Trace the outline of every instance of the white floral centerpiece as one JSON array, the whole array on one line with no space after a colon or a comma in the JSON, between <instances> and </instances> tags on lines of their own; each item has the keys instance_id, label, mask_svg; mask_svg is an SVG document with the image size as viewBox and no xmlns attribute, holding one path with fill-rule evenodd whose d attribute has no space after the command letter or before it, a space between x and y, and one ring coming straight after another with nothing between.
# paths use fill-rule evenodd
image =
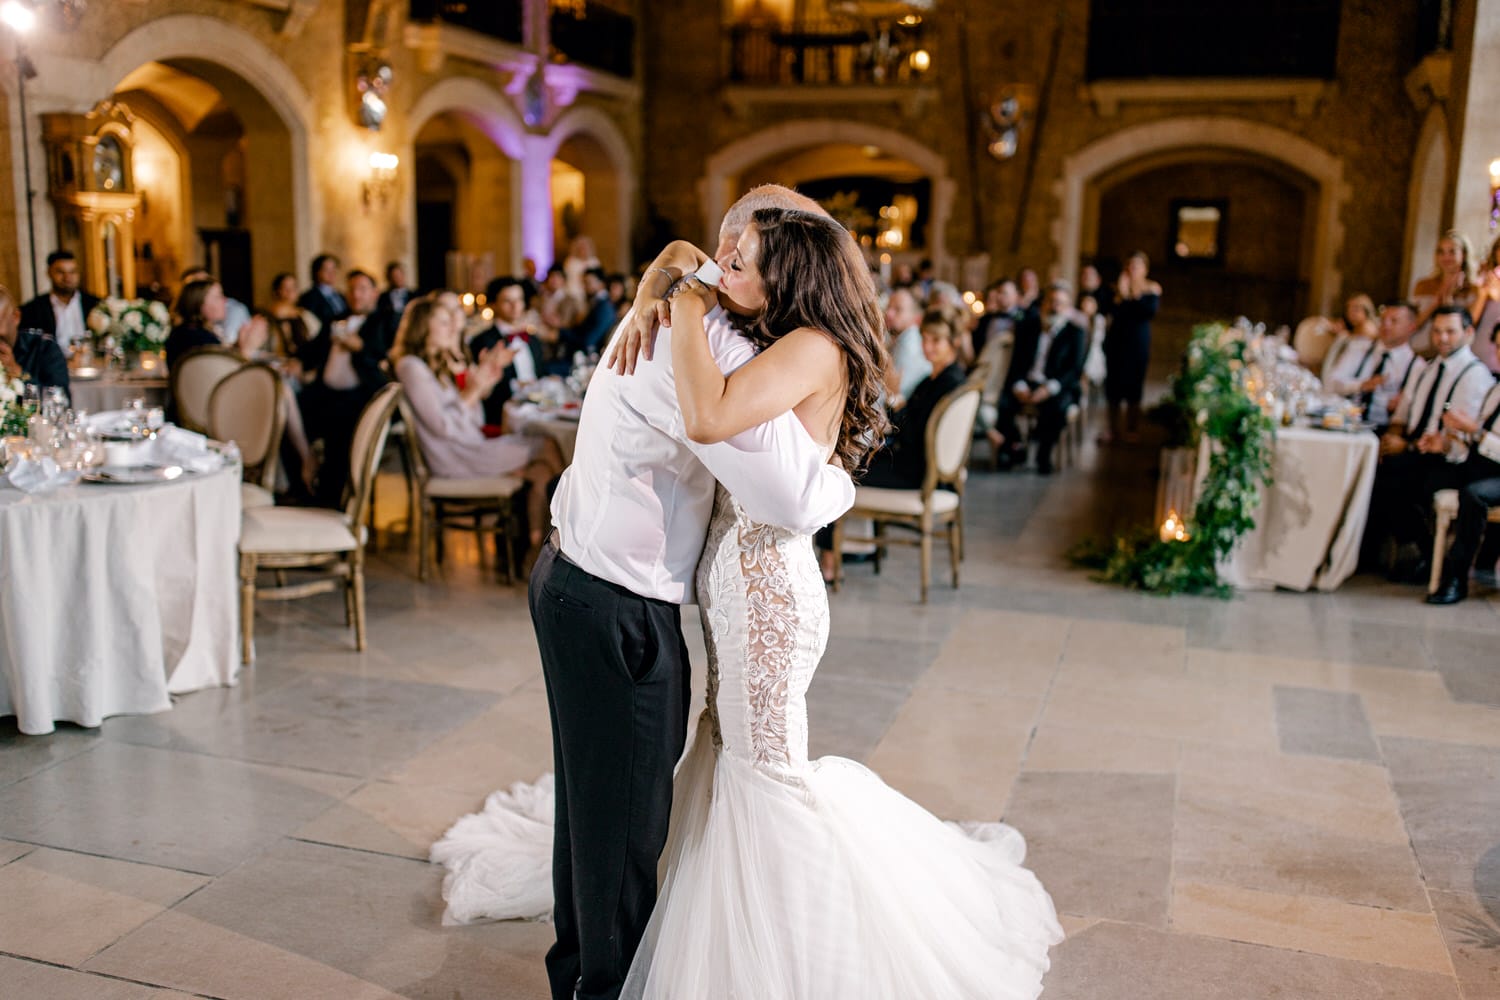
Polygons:
<instances>
[{"instance_id":1,"label":"white floral centerpiece","mask_svg":"<svg viewBox=\"0 0 1500 1000\"><path fill-rule=\"evenodd\" d=\"M29 414L24 404L24 386L20 379L0 380L0 438L14 435L23 436L27 434Z\"/></svg>"},{"instance_id":2,"label":"white floral centerpiece","mask_svg":"<svg viewBox=\"0 0 1500 1000\"><path fill-rule=\"evenodd\" d=\"M170 315L166 307L160 302L137 299L130 300L110 297L103 300L90 312L86 322L98 342L111 337L116 348L128 352L153 352L161 350L170 331Z\"/></svg>"}]
</instances>

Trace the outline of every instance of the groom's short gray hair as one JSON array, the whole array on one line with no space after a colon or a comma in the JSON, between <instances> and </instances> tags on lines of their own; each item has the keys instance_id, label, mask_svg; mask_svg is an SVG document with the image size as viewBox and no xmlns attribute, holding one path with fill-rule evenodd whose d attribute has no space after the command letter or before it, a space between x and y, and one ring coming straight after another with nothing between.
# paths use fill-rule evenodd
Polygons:
<instances>
[{"instance_id":1,"label":"groom's short gray hair","mask_svg":"<svg viewBox=\"0 0 1500 1000\"><path fill-rule=\"evenodd\" d=\"M800 210L825 215L829 215L815 200L792 189L778 184L765 184L753 188L732 205L723 218L719 233L721 246L726 240L737 240L749 223L755 212L767 208L776 208Z\"/></svg>"}]
</instances>

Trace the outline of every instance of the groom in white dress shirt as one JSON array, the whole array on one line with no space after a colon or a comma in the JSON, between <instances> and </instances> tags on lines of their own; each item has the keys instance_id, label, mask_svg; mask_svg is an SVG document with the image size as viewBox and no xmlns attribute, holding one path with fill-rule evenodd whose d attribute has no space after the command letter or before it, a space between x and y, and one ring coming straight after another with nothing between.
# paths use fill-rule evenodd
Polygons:
<instances>
[{"instance_id":1,"label":"groom in white dress shirt","mask_svg":"<svg viewBox=\"0 0 1500 1000\"><path fill-rule=\"evenodd\" d=\"M556 940L546 959L553 1000L616 1000L656 900L658 860L667 835L674 767L684 747L689 713L690 665L680 626L680 605L694 601L694 575L706 538L717 485L723 483L752 519L808 533L838 518L853 502L852 480L813 449L790 412L721 444L691 443L683 429L671 367L670 330L662 328L650 356L629 376L611 368L612 353L594 374L582 411L574 461L562 478L551 506L556 530L530 576L530 604L544 670L553 730L556 779L556 819L553 864ZM753 212L766 206L822 210L791 190L768 184L749 193L732 207L721 225L719 258L731 253ZM647 332L660 295L678 274L695 270L698 262L679 247L664 252L643 282L639 323L627 318L621 330ZM706 315L705 327L715 358L726 375L756 353L719 306Z\"/></svg>"}]
</instances>

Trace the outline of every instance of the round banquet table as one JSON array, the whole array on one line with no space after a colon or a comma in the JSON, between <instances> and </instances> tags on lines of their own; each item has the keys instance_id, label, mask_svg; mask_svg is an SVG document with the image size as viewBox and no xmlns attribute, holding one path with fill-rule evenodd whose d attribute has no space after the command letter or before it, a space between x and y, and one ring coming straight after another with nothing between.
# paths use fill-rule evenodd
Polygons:
<instances>
[{"instance_id":1,"label":"round banquet table","mask_svg":"<svg viewBox=\"0 0 1500 1000\"><path fill-rule=\"evenodd\" d=\"M146 407L165 406L168 380L160 377L128 377L116 371L107 371L93 377L80 376L76 371L70 375L69 395L74 409L94 413L124 409L127 400L138 397L144 398Z\"/></svg>"},{"instance_id":2,"label":"round banquet table","mask_svg":"<svg viewBox=\"0 0 1500 1000\"><path fill-rule=\"evenodd\" d=\"M15 715L21 732L34 735L52 732L57 720L95 727L108 715L160 712L171 707L170 695L235 682L240 665L238 652L237 549L240 527L240 469L233 461L215 472L189 474L168 483L124 486L82 483L31 496L0 484L0 716Z\"/></svg>"}]
</instances>

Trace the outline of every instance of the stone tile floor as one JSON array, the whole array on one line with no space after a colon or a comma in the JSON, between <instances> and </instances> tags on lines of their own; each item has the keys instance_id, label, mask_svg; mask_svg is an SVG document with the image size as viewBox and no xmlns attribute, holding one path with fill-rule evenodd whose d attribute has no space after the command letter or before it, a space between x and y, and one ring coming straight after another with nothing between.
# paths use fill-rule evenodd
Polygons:
<instances>
[{"instance_id":1,"label":"stone tile floor","mask_svg":"<svg viewBox=\"0 0 1500 1000\"><path fill-rule=\"evenodd\" d=\"M811 692L813 752L861 758L926 806L949 818L1006 818L1028 837L1032 864L1061 910L1070 938L1055 950L1045 996L1057 999L1500 998L1500 599L1489 593L1453 609L1425 608L1414 590L1359 577L1334 595L1247 594L1230 601L1151 598L1092 582L1061 556L1071 541L1146 517L1152 484L1150 452L1120 450L1055 478L975 472L962 589L936 585L931 605L916 605L914 555L898 551L877 579L868 566L850 566L846 590L835 596L828 659ZM354 654L336 599L264 607L257 618L259 661L237 688L186 695L171 712L29 738L0 721L0 996L22 1000L161 998L543 998L546 924L441 927L440 869L425 862L426 847L488 792L549 768L547 713L523 593L480 572L473 547L455 541L445 573L422 586L399 543L376 556L370 584L370 651Z\"/></svg>"}]
</instances>

